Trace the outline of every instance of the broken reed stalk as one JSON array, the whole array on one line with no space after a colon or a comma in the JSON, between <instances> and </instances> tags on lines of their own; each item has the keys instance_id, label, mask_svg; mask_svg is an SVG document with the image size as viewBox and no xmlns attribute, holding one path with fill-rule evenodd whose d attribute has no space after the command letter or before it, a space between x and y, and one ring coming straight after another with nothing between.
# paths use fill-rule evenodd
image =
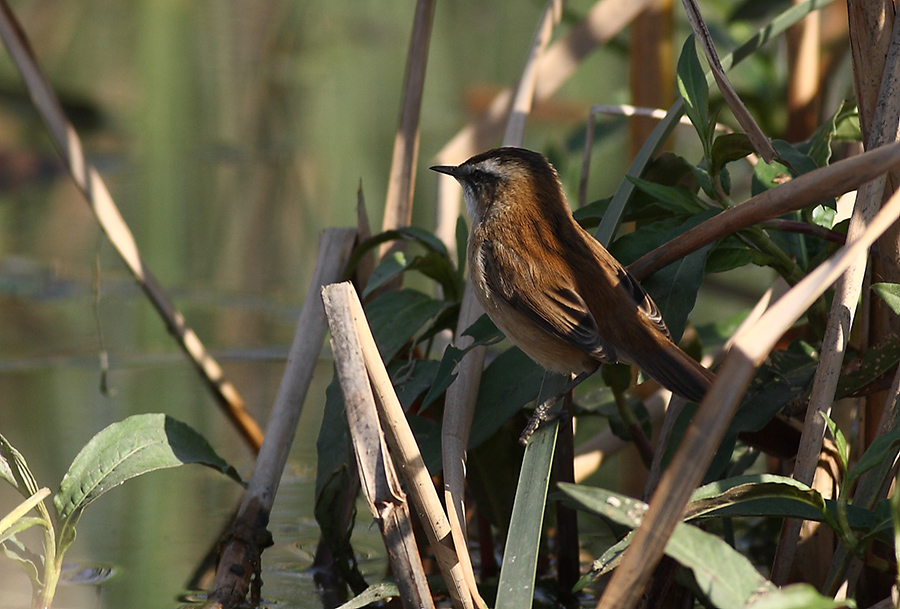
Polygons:
<instances>
[{"instance_id":1,"label":"broken reed stalk","mask_svg":"<svg viewBox=\"0 0 900 609\"><path fill-rule=\"evenodd\" d=\"M66 165L77 186L88 202L102 229L163 321L166 327L189 357L214 395L217 401L254 451L258 453L263 437L261 429L246 409L244 402L234 386L226 379L220 366L177 310L142 259L133 235L118 210L101 176L85 156L81 141L70 122L66 118L59 101L42 72L25 34L6 1L0 0L0 35L23 79L28 93L47 127L60 156Z\"/></svg>"},{"instance_id":2,"label":"broken reed stalk","mask_svg":"<svg viewBox=\"0 0 900 609\"><path fill-rule=\"evenodd\" d=\"M434 607L412 529L408 505L392 462L378 418L374 397L367 373L359 337L360 327L365 323L360 311L355 313L350 304L350 294L354 290L349 283L328 285L322 289L322 300L332 337L331 341L338 376L344 397L349 429L364 496L383 536L392 570L397 582L403 606L409 608L430 608Z\"/></svg>"},{"instance_id":3,"label":"broken reed stalk","mask_svg":"<svg viewBox=\"0 0 900 609\"><path fill-rule=\"evenodd\" d=\"M349 287L342 287L342 297L350 308L350 312L358 322L357 329L362 354L375 397L380 419L391 451L397 463L444 578L455 607L470 608L474 606L473 596L467 585L462 566L453 543L450 526L439 497L386 369L368 324L357 294Z\"/></svg>"},{"instance_id":4,"label":"broken reed stalk","mask_svg":"<svg viewBox=\"0 0 900 609\"><path fill-rule=\"evenodd\" d=\"M326 321L320 298L321 287L338 280L347 263L355 241L356 230L351 228L333 228L322 231L316 265L299 318L277 395L267 424L266 433L254 470L231 530L225 537L214 582L208 597L212 603L206 606L235 607L246 598L253 576L258 573L261 553L269 539L266 529L272 507L326 332Z\"/></svg>"}]
</instances>

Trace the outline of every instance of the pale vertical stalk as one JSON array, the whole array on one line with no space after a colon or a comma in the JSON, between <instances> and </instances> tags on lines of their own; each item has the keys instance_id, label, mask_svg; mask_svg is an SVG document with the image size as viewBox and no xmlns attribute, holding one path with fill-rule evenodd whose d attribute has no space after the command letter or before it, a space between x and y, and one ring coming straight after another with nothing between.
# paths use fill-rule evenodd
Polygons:
<instances>
[{"instance_id":1,"label":"pale vertical stalk","mask_svg":"<svg viewBox=\"0 0 900 609\"><path fill-rule=\"evenodd\" d=\"M442 428L442 457L445 491L445 501L454 541L461 564L473 580L468 584L475 591L474 576L468 554L465 524L465 473L467 445L485 357L485 347L481 346L471 350L463 357L458 366L458 376L447 390ZM536 32L513 105L503 145L521 145L524 135L525 120L531 108L537 74L537 63L549 42L554 24L558 21L561 5L558 0L550 0ZM471 338L462 333L484 313L476 300L471 285L471 281L467 281L456 331L456 347L465 349L473 342Z\"/></svg>"},{"instance_id":2,"label":"pale vertical stalk","mask_svg":"<svg viewBox=\"0 0 900 609\"><path fill-rule=\"evenodd\" d=\"M283 375L267 426L266 433L254 470L226 543L222 547L215 580L208 598L227 606L229 602L239 602L247 596L254 570L235 567L248 562L258 565L261 549L252 542L265 537L265 530L315 367L325 337L326 321L320 298L320 291L323 286L338 280L349 258L357 232L353 229L326 229L321 235L318 259L301 312Z\"/></svg>"},{"instance_id":3,"label":"pale vertical stalk","mask_svg":"<svg viewBox=\"0 0 900 609\"><path fill-rule=\"evenodd\" d=\"M433 22L435 0L417 0L407 60L405 82L399 127L395 137L382 229L385 231L407 226L411 221L414 186L419 143L419 124L429 45ZM392 243L383 243L380 248L381 257L390 249L403 247L403 241Z\"/></svg>"},{"instance_id":4,"label":"pale vertical stalk","mask_svg":"<svg viewBox=\"0 0 900 609\"><path fill-rule=\"evenodd\" d=\"M838 380L866 270L867 255L863 255L849 267L836 286L835 294L821 350L793 475L794 479L811 485L818 461L826 426L825 420L820 413L830 415ZM871 150L897 140L900 115L900 20L895 20L878 103L876 105L867 148ZM883 176L864 185L858 194L848 230L847 242L852 243L864 232L881 205L887 177ZM784 521L780 540L772 570L772 580L779 585L787 582L796 547L801 521L790 519Z\"/></svg>"}]
</instances>

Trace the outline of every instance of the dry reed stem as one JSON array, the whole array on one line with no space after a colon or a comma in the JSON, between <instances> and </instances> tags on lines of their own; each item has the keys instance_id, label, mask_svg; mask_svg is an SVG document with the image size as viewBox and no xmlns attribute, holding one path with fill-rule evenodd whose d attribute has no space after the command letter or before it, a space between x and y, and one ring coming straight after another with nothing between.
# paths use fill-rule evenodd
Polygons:
<instances>
[{"instance_id":1,"label":"dry reed stem","mask_svg":"<svg viewBox=\"0 0 900 609\"><path fill-rule=\"evenodd\" d=\"M453 539L470 588L477 590L468 550L465 519L465 481L466 451L486 353L485 346L480 346L469 351L458 364L458 376L447 389L442 427L442 462L444 477L444 493ZM561 7L559 0L549 0L535 34L513 103L503 143L507 146L521 146L524 136L525 121L532 106L537 76L537 65L548 44L560 15ZM467 280L456 330L456 347L463 349L473 343L471 338L462 333L484 313L471 288L471 281Z\"/></svg>"},{"instance_id":2,"label":"dry reed stem","mask_svg":"<svg viewBox=\"0 0 900 609\"><path fill-rule=\"evenodd\" d=\"M766 191L734 207L728 209L661 246L644 255L629 266L628 270L640 281L656 271L696 250L749 226L813 205L855 189L900 164L900 142L881 147L799 176L778 187Z\"/></svg>"},{"instance_id":3,"label":"dry reed stem","mask_svg":"<svg viewBox=\"0 0 900 609\"><path fill-rule=\"evenodd\" d=\"M631 543L597 605L598 609L631 609L639 599L655 567L676 524L682 520L685 507L694 489L702 478L730 422L744 392L755 372L781 336L807 309L900 216L900 194L894 194L859 239L849 243L804 278L768 309L758 322L737 336L733 348L726 354L718 375L688 429L675 456L663 476L640 526L635 532Z\"/></svg>"},{"instance_id":4,"label":"dry reed stem","mask_svg":"<svg viewBox=\"0 0 900 609\"><path fill-rule=\"evenodd\" d=\"M356 295L349 282L322 287L322 300L332 337L331 341L338 376L344 397L348 424L364 497L382 533L393 573L398 586L403 606L409 608L423 607L427 609L434 606L412 530L407 502L388 450L380 423L359 340L360 329L365 323L364 318L351 309L350 294Z\"/></svg>"},{"instance_id":5,"label":"dry reed stem","mask_svg":"<svg viewBox=\"0 0 900 609\"><path fill-rule=\"evenodd\" d=\"M452 540L450 526L434 484L424 462L406 417L394 390L370 329L365 322L365 315L356 292L350 289L345 298L352 315L359 320L357 332L365 365L372 387L387 440L407 487L447 585L455 607L473 608L473 597L467 586Z\"/></svg>"},{"instance_id":6,"label":"dry reed stem","mask_svg":"<svg viewBox=\"0 0 900 609\"><path fill-rule=\"evenodd\" d=\"M102 229L162 319L168 330L187 354L213 393L217 401L255 452L259 450L263 437L261 429L246 409L243 401L236 389L225 377L220 365L207 351L199 338L187 324L143 261L133 235L118 210L102 178L86 157L79 137L65 116L61 104L41 71L25 34L5 0L0 0L0 35L24 81L27 91L48 129L56 147L79 189L87 200Z\"/></svg>"},{"instance_id":7,"label":"dry reed stem","mask_svg":"<svg viewBox=\"0 0 900 609\"><path fill-rule=\"evenodd\" d=\"M435 0L417 0L408 54L399 127L395 137L391 167L385 205L382 230L386 231L408 226L411 221L415 178L419 144L419 123L426 71L429 45L433 22ZM380 256L384 257L389 250L403 247L404 241L382 243L380 247Z\"/></svg>"},{"instance_id":8,"label":"dry reed stem","mask_svg":"<svg viewBox=\"0 0 900 609\"><path fill-rule=\"evenodd\" d=\"M651 0L600 0L592 6L585 19L548 47L537 63L534 102L539 103L551 97L572 75L580 64L594 49L610 40L629 24ZM457 164L492 145L503 133L514 93L513 88L506 88L495 97L488 110L465 126L436 154L435 161L440 164ZM436 235L446 244L451 252L455 252L454 239L456 222L459 215L460 189L451 178L442 176L438 180Z\"/></svg>"},{"instance_id":9,"label":"dry reed stem","mask_svg":"<svg viewBox=\"0 0 900 609\"><path fill-rule=\"evenodd\" d=\"M823 340L793 475L795 479L807 484L811 483L817 465L826 427L825 419L820 414L830 415L841 366L848 342L866 270L867 260L864 256L849 267L836 286L834 299ZM895 20L878 102L875 107L867 149L873 150L897 139L900 126L900 54L900 20ZM849 243L863 232L880 207L887 177L882 176L863 186L858 194L846 237ZM802 521L789 519L784 521L772 573L772 580L777 584L787 583Z\"/></svg>"},{"instance_id":10,"label":"dry reed stem","mask_svg":"<svg viewBox=\"0 0 900 609\"><path fill-rule=\"evenodd\" d=\"M711 71L722 95L740 125L743 129L757 153L761 157L769 164L778 156L770 142L738 96L725 73L706 25L695 0L682 0L689 21L696 37L707 59Z\"/></svg>"},{"instance_id":11,"label":"dry reed stem","mask_svg":"<svg viewBox=\"0 0 900 609\"><path fill-rule=\"evenodd\" d=\"M255 558L249 562L259 563L261 549L247 542L263 537L309 387L326 332L326 321L319 295L322 287L338 280L349 258L356 236L356 229L326 229L321 235L317 262L299 318L284 372L266 429L266 434L251 478L236 517L234 525L221 551L216 576L208 597L224 606L235 606L246 598L254 573L252 569L237 569L233 566L245 564L248 552Z\"/></svg>"}]
</instances>

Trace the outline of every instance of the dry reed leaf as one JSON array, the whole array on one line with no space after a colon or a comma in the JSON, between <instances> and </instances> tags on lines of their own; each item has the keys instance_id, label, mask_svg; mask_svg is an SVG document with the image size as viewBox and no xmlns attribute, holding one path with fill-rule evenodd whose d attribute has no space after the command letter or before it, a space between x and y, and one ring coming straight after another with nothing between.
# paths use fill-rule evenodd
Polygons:
<instances>
[{"instance_id":1,"label":"dry reed leaf","mask_svg":"<svg viewBox=\"0 0 900 609\"><path fill-rule=\"evenodd\" d=\"M254 451L258 451L262 443L263 435L260 427L245 408L244 402L237 390L225 377L220 365L205 348L199 338L187 324L143 261L134 237L118 210L103 180L92 164L86 159L81 141L74 129L65 116L61 104L41 71L25 34L5 0L0 0L0 35L24 81L29 94L47 127L58 151L78 187L91 207L102 229L162 319L169 331L188 355L223 409Z\"/></svg>"},{"instance_id":2,"label":"dry reed leaf","mask_svg":"<svg viewBox=\"0 0 900 609\"><path fill-rule=\"evenodd\" d=\"M731 350L726 355L715 381L689 427L675 456L662 478L640 527L636 530L631 544L597 605L598 609L631 609L639 599L655 567L676 524L681 521L685 507L693 490L701 479L732 418L741 397L756 370L781 336L832 283L853 263L865 254L868 247L900 217L900 194L894 194L860 237L842 248L834 255L815 269L769 308L756 323L738 335Z\"/></svg>"}]
</instances>

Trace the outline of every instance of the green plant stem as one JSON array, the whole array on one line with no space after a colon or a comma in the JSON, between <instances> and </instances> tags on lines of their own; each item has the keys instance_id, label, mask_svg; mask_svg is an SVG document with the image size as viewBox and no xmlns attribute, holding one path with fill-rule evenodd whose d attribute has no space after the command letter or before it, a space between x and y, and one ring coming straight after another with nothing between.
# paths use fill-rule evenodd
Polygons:
<instances>
[{"instance_id":1,"label":"green plant stem","mask_svg":"<svg viewBox=\"0 0 900 609\"><path fill-rule=\"evenodd\" d=\"M43 580L39 585L32 600L33 609L46 609L51 606L61 573L62 555L57 556L57 548L55 528L43 501L35 507L44 521L42 525L44 530L44 546L43 569L44 573Z\"/></svg>"}]
</instances>

